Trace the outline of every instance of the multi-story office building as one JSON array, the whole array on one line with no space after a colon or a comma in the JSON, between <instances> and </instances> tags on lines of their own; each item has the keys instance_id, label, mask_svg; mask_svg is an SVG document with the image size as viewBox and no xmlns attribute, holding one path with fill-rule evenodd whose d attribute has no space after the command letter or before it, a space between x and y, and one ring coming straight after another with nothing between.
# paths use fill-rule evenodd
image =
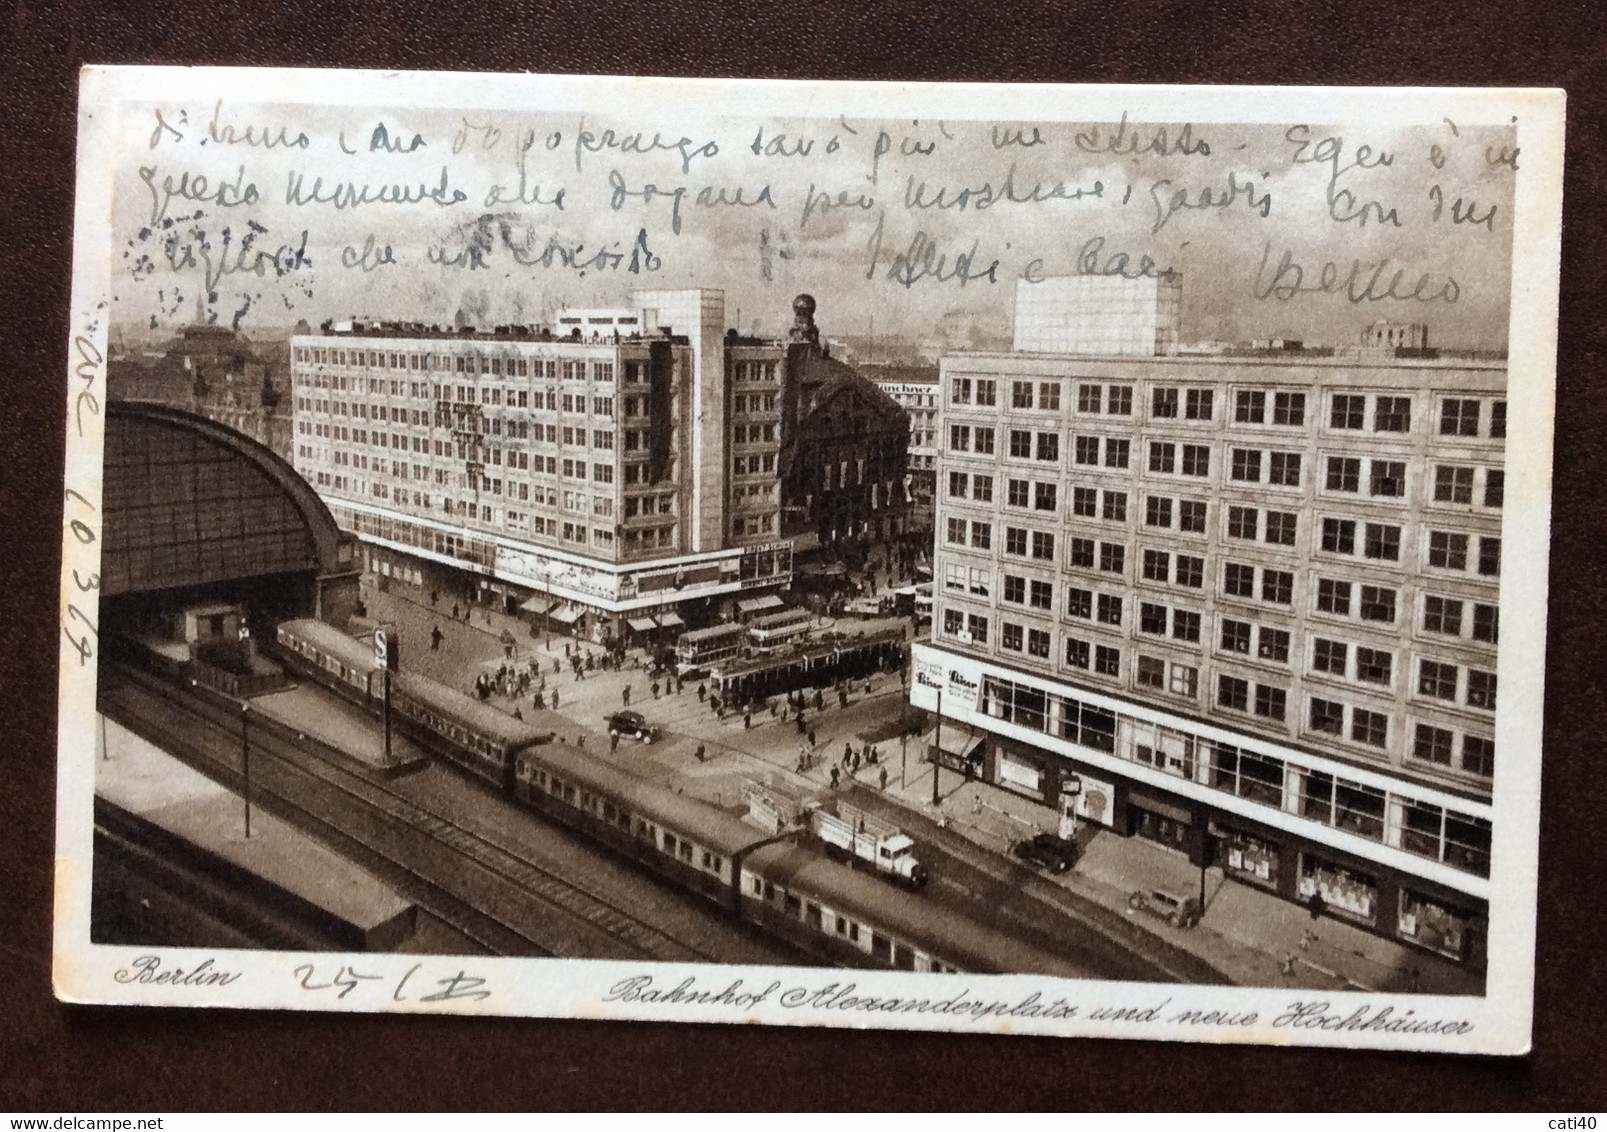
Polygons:
<instances>
[{"instance_id":1,"label":"multi-story office building","mask_svg":"<svg viewBox=\"0 0 1607 1132\"><path fill-rule=\"evenodd\" d=\"M457 576L441 566L479 576L481 591L536 608L596 639L680 623L725 595L788 583L792 552L778 532L779 499L775 479L779 414L761 391L775 388L781 352L732 358L733 381L727 382L721 294L695 291L641 294L633 310L565 312L580 320L559 337L521 327L453 333L412 325L329 324L322 335L297 336L292 343L296 467L323 495L342 526L357 533L385 566L432 588L455 588Z\"/></svg>"},{"instance_id":2,"label":"multi-story office building","mask_svg":"<svg viewBox=\"0 0 1607 1132\"><path fill-rule=\"evenodd\" d=\"M929 527L936 481L938 394L937 370L924 367L879 367L862 367L862 372L907 413L909 418L909 443L908 448L909 492Z\"/></svg>"},{"instance_id":3,"label":"multi-story office building","mask_svg":"<svg viewBox=\"0 0 1607 1132\"><path fill-rule=\"evenodd\" d=\"M1101 357L1035 353L961 354L943 359L933 641L918 648L914 702L945 715L944 759L1118 832L1148 838L1296 901L1319 895L1331 912L1385 934L1481 964L1489 878L1506 378L1504 364L1284 351L1204 357Z\"/></svg>"}]
</instances>

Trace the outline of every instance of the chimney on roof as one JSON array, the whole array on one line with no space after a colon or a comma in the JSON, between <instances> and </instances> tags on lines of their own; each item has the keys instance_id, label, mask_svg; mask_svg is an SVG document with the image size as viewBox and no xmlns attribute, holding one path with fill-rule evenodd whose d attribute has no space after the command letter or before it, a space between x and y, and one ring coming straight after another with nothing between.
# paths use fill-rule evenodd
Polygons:
<instances>
[{"instance_id":1,"label":"chimney on roof","mask_svg":"<svg viewBox=\"0 0 1607 1132\"><path fill-rule=\"evenodd\" d=\"M816 302L812 295L800 293L792 302L795 318L794 323L789 333L789 343L804 344L819 347L819 332L814 321L814 314L816 310Z\"/></svg>"}]
</instances>

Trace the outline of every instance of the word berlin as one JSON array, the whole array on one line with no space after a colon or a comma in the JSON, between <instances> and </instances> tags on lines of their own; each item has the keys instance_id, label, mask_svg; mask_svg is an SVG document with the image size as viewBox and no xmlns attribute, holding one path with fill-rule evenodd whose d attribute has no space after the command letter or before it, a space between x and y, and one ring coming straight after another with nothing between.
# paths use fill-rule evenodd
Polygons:
<instances>
[{"instance_id":1,"label":"word berlin","mask_svg":"<svg viewBox=\"0 0 1607 1132\"><path fill-rule=\"evenodd\" d=\"M783 991L778 980L761 989L745 989L741 978L718 990L699 988L695 977L687 977L674 987L656 985L651 976L637 975L615 983L603 997L604 1002L623 1002L659 1005L728 1006L746 1010L773 1000L785 1009L813 1009L882 1014L922 1014L965 1017L975 1021L989 1017L1066 1019L1077 1016L1077 1007L1061 999L1046 1003L1036 991L1015 1002L973 998L966 989L944 997L932 998L856 995L857 984L832 982L821 987L794 986Z\"/></svg>"}]
</instances>

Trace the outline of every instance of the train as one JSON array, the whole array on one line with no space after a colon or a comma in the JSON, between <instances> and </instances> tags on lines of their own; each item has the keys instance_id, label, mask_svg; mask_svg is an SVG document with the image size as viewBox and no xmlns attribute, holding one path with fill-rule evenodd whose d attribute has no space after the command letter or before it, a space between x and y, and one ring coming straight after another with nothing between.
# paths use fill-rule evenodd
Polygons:
<instances>
[{"instance_id":1,"label":"train","mask_svg":"<svg viewBox=\"0 0 1607 1132\"><path fill-rule=\"evenodd\" d=\"M470 697L413 673L391 673L392 722L433 751L527 807L655 873L820 960L838 965L936 973L1037 973L1084 979L1090 972L1072 962L962 916L936 915L929 902L827 859L816 846L797 842L795 831L767 835L728 812L649 781ZM300 619L280 623L275 634L278 654L287 668L378 714L384 691L370 648L323 621Z\"/></svg>"}]
</instances>

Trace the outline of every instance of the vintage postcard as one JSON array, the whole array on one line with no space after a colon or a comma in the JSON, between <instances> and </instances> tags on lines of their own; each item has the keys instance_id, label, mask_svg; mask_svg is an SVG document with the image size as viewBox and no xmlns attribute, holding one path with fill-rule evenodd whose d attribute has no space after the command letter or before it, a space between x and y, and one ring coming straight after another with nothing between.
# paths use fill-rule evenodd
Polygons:
<instances>
[{"instance_id":1,"label":"vintage postcard","mask_svg":"<svg viewBox=\"0 0 1607 1132\"><path fill-rule=\"evenodd\" d=\"M1564 98L1561 91L988 86L92 67L82 74L65 495L55 987L70 1002L678 1020L1518 1053L1530 1045Z\"/></svg>"}]
</instances>

